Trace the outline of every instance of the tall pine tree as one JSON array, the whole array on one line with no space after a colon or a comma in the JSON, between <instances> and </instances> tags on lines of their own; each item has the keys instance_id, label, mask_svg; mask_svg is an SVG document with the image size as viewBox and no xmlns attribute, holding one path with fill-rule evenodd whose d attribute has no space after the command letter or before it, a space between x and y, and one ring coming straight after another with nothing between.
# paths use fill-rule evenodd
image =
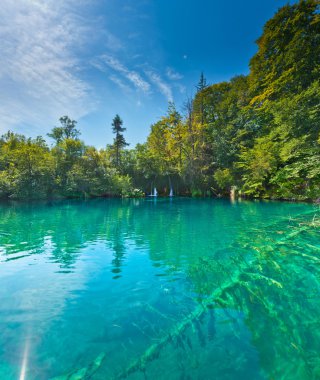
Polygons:
<instances>
[{"instance_id":1,"label":"tall pine tree","mask_svg":"<svg viewBox=\"0 0 320 380\"><path fill-rule=\"evenodd\" d=\"M119 115L117 114L114 118L112 124L112 130L115 135L114 142L113 147L114 145L115 151L116 159L115 163L117 167L119 167L121 162L121 151L124 147L129 145L126 141L124 137L122 132L123 132L127 129L122 126L123 122Z\"/></svg>"},{"instance_id":2,"label":"tall pine tree","mask_svg":"<svg viewBox=\"0 0 320 380\"><path fill-rule=\"evenodd\" d=\"M196 87L197 91L197 97L198 97L200 101L199 108L200 114L201 126L205 125L204 124L204 118L205 114L204 105L204 95L203 91L207 88L207 84L206 79L203 73L204 72L201 72L200 79Z\"/></svg>"}]
</instances>

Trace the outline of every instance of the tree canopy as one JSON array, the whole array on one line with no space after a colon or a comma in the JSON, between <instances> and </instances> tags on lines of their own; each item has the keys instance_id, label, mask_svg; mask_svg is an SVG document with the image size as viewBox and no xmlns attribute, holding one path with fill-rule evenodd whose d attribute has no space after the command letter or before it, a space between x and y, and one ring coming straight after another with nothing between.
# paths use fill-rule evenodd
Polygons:
<instances>
[{"instance_id":1,"label":"tree canopy","mask_svg":"<svg viewBox=\"0 0 320 380\"><path fill-rule=\"evenodd\" d=\"M107 195L130 196L141 195L155 185L161 194L167 194L172 184L176 193L196 195L225 195L235 188L242 196L253 197L290 199L320 199L320 25L319 2L315 0L301 0L295 4L283 6L266 24L257 42L258 50L250 61L250 72L247 76L241 75L221 83L209 84L202 72L193 98L187 100L184 110L179 111L173 103L169 103L167 113L152 125L145 143L128 150L124 135L125 129L119 114L112 120L112 130L115 135L113 143L100 150L86 145L80 138L80 132L75 121L66 116L60 117L60 126L54 128L48 135L55 143L50 148L42 137L31 139L9 131L0 138L0 198L21 198L99 196Z\"/></svg>"}]
</instances>

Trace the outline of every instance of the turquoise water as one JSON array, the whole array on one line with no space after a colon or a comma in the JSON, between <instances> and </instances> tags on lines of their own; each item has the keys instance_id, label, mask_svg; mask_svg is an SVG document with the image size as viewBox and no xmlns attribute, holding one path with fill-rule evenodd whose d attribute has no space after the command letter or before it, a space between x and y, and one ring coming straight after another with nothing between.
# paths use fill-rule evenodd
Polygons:
<instances>
[{"instance_id":1,"label":"turquoise water","mask_svg":"<svg viewBox=\"0 0 320 380\"><path fill-rule=\"evenodd\" d=\"M226 200L178 199L100 200L0 205L0 379L32 380L37 379L164 379L169 380L224 379L320 379L320 229L318 206L275 202L230 202Z\"/></svg>"}]
</instances>

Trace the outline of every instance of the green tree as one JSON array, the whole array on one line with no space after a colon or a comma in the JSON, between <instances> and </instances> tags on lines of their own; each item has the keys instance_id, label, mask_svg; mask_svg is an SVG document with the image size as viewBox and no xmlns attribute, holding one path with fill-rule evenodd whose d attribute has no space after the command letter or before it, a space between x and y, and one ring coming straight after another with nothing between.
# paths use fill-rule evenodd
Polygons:
<instances>
[{"instance_id":1,"label":"green tree","mask_svg":"<svg viewBox=\"0 0 320 380\"><path fill-rule=\"evenodd\" d=\"M10 198L45 198L51 196L54 181L53 160L49 150L43 138L39 137L32 139L27 139L23 136L9 132L0 138L0 196Z\"/></svg>"},{"instance_id":2,"label":"green tree","mask_svg":"<svg viewBox=\"0 0 320 380\"><path fill-rule=\"evenodd\" d=\"M73 167L82 157L84 150L84 143L79 140L80 132L76 127L77 122L75 120L71 120L68 116L64 116L59 119L61 125L52 129L52 132L47 135L55 141L55 145L51 151L55 164L55 186L54 191L70 196L70 178L69 174Z\"/></svg>"},{"instance_id":3,"label":"green tree","mask_svg":"<svg viewBox=\"0 0 320 380\"><path fill-rule=\"evenodd\" d=\"M123 122L119 115L117 114L114 118L112 122L112 130L115 135L113 146L115 150L115 164L117 168L119 168L121 163L121 152L124 147L129 145L126 141L124 137L123 132L127 129L122 126Z\"/></svg>"},{"instance_id":4,"label":"green tree","mask_svg":"<svg viewBox=\"0 0 320 380\"><path fill-rule=\"evenodd\" d=\"M72 139L76 140L80 136L80 132L76 127L77 122L75 120L71 120L68 116L64 116L59 119L61 125L58 127L53 128L52 132L48 134L48 136L55 140L57 145L58 144L65 139Z\"/></svg>"},{"instance_id":5,"label":"green tree","mask_svg":"<svg viewBox=\"0 0 320 380\"><path fill-rule=\"evenodd\" d=\"M255 56L251 59L250 64L251 71L250 73L251 89L253 97L251 103L259 107L269 100L277 99L282 96L286 96L293 93L297 93L305 89L314 81L319 79L320 69L320 52L319 35L320 31L319 12L319 0L301 0L295 4L283 6L265 25L262 36L258 39L257 43L259 48Z\"/></svg>"},{"instance_id":6,"label":"green tree","mask_svg":"<svg viewBox=\"0 0 320 380\"><path fill-rule=\"evenodd\" d=\"M197 110L200 117L201 126L203 126L205 121L205 112L204 95L204 91L207 87L207 82L205 77L204 76L203 72L201 72L200 78L198 83L196 87L197 93L195 105L195 109Z\"/></svg>"}]
</instances>

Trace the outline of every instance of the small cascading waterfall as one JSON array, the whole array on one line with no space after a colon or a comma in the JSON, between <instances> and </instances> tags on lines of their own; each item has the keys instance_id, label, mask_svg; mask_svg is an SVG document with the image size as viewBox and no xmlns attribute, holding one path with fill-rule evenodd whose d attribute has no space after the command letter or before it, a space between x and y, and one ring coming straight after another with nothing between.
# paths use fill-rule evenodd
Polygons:
<instances>
[{"instance_id":1,"label":"small cascading waterfall","mask_svg":"<svg viewBox=\"0 0 320 380\"><path fill-rule=\"evenodd\" d=\"M158 193L156 188L155 186L153 196L156 197L157 197Z\"/></svg>"},{"instance_id":2,"label":"small cascading waterfall","mask_svg":"<svg viewBox=\"0 0 320 380\"><path fill-rule=\"evenodd\" d=\"M169 175L169 186L170 188L169 197L173 197L173 189L171 179Z\"/></svg>"}]
</instances>

